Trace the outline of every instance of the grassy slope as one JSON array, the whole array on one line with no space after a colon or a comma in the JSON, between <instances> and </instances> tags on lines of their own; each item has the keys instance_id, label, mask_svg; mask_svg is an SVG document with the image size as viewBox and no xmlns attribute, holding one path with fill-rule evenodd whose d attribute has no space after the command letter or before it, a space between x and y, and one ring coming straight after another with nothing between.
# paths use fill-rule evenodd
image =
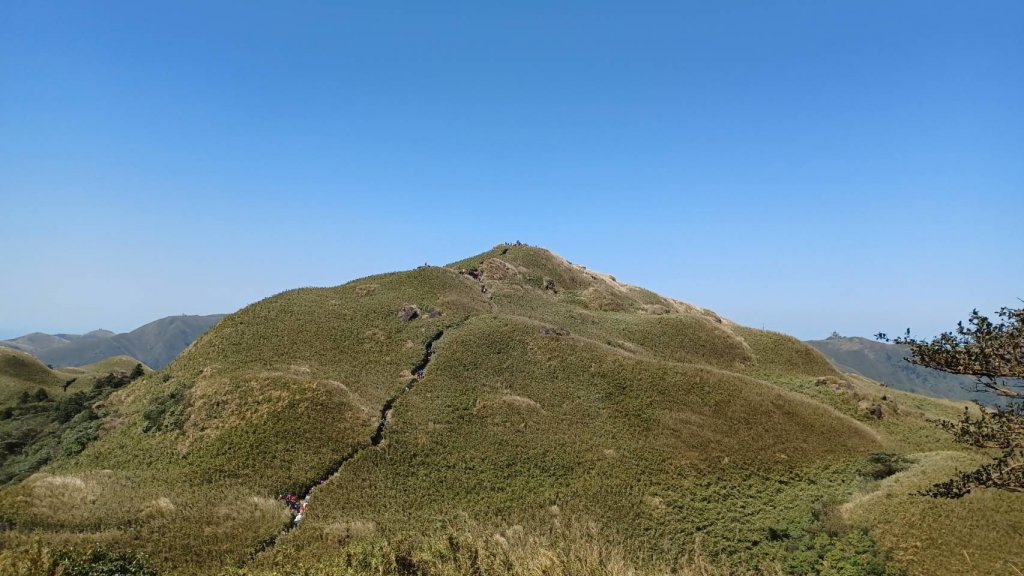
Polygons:
<instances>
[{"instance_id":1,"label":"grassy slope","mask_svg":"<svg viewBox=\"0 0 1024 576\"><path fill-rule=\"evenodd\" d=\"M844 508L844 513L853 523L871 526L881 542L892 549L897 563L907 567L910 575L955 574L967 576L985 576L995 574L1017 574L1024 571L1024 564L1020 552L1024 547L1024 515L1022 511L1021 495L997 490L980 490L958 500L939 500L918 496L914 493L953 476L957 470L969 470L985 462L981 456L957 451L934 451L914 455L917 464L910 469L886 479L877 490L856 496Z\"/></svg>"},{"instance_id":2,"label":"grassy slope","mask_svg":"<svg viewBox=\"0 0 1024 576\"><path fill-rule=\"evenodd\" d=\"M0 407L9 406L23 391L34 392L39 388L43 388L49 392L60 389L59 385L63 383L59 375L29 354L6 348L0 348Z\"/></svg>"},{"instance_id":3,"label":"grassy slope","mask_svg":"<svg viewBox=\"0 0 1024 576\"><path fill-rule=\"evenodd\" d=\"M94 380L111 372L122 371L130 372L139 361L127 356L117 356L108 358L87 366L58 369L50 369L39 360L32 355L6 348L0 348L0 408L11 405L22 392L33 393L42 387L51 397L59 397L64 393L63 384L73 378L78 378L70 388L70 392L90 386Z\"/></svg>"},{"instance_id":4,"label":"grassy slope","mask_svg":"<svg viewBox=\"0 0 1024 576\"><path fill-rule=\"evenodd\" d=\"M624 353L573 335L536 337L542 327L535 322L489 316L468 322L441 342L427 381L402 400L383 449L369 451L316 493L308 522L279 544L277 561L287 566L297 558L323 556L323 544L348 526L374 523L391 538L432 530L439 518L452 523L462 516L485 522L495 531L522 523L538 531L549 527L553 516L588 519L614 529L605 536L628 549L665 559L682 549L700 532L718 549L741 554L774 523L798 522L808 511L789 499L796 490L825 491L807 481L828 464L841 466L846 455L866 452L876 446L872 433L819 406L793 397L771 385L704 367L674 364ZM793 484L769 496L764 491L781 477ZM751 520L736 535L734 523L744 516ZM815 440L838 433L841 439L835 443ZM707 509L708 499L732 500Z\"/></svg>"},{"instance_id":5,"label":"grassy slope","mask_svg":"<svg viewBox=\"0 0 1024 576\"><path fill-rule=\"evenodd\" d=\"M73 378L79 379L70 387L69 392L90 386L95 379L116 371L131 371L139 361L129 356L114 356L86 366L57 369L50 369L39 360L32 355L6 348L0 348L0 408L10 405L24 390L31 393L41 388L45 389L52 397L58 397L64 392L62 384Z\"/></svg>"},{"instance_id":6,"label":"grassy slope","mask_svg":"<svg viewBox=\"0 0 1024 576\"><path fill-rule=\"evenodd\" d=\"M957 470L969 470L987 461L983 454L968 452L952 442L949 436L927 422L934 419L958 420L966 409L976 413L976 405L965 400L939 399L891 388L864 377L847 374L841 379L825 378L808 383L788 378L789 386L851 415L863 419L881 434L887 451L905 454L914 464L906 471L861 488L842 508L843 517L853 525L869 528L893 554L893 562L912 575L956 574L961 575L1017 574L1024 570L1017 552L1024 547L1024 496L997 490L981 490L959 500L941 500L919 496L914 493L953 476ZM884 417L880 420L865 416L865 406L881 405ZM748 342L756 343L749 329L742 329Z\"/></svg>"},{"instance_id":7,"label":"grassy slope","mask_svg":"<svg viewBox=\"0 0 1024 576\"><path fill-rule=\"evenodd\" d=\"M869 452L927 452L956 449L923 418L956 414L957 407L842 378L818 353L786 336L737 327L706 311L592 273L542 250L502 246L454 265L365 278L337 288L292 290L248 307L218 324L165 370L113 394L106 434L73 461L61 463L0 495L5 517L19 528L3 537L11 547L42 537L51 546L100 542L147 552L158 566L173 573L207 573L246 562L289 518L273 497L285 490L302 490L331 471L349 454L357 454L314 493L307 519L249 564L255 569L330 565L377 541L413 541L467 524L481 534L526 534L541 539L579 525L600 549L616 550L620 561L648 567L672 565L698 538L710 552L761 565L785 557L787 544L768 534L801 532L824 501L845 500L868 489L859 473ZM400 394L428 341L444 328L425 379L396 402L381 446L367 448L383 402ZM915 561L885 522L864 512L849 517L876 530L911 570ZM397 315L405 304L442 313L405 323ZM479 266L485 271L483 285L455 270ZM875 420L864 406L883 404L883 420ZM914 470L938 474L927 457ZM918 498L906 505L932 509L932 501ZM939 516L928 531L943 531ZM963 546L985 550L969 537ZM991 562L1006 560L996 549Z\"/></svg>"},{"instance_id":8,"label":"grassy slope","mask_svg":"<svg viewBox=\"0 0 1024 576\"><path fill-rule=\"evenodd\" d=\"M97 403L109 393L111 375L126 375L131 373L138 363L135 359L125 356L112 357L87 366L52 370L30 355L4 348L0 350L0 486L23 479L50 461L77 452L83 444L92 440L101 422L85 418L94 414L89 412L76 419L78 413ZM65 389L64 383L74 381Z\"/></svg>"}]
</instances>

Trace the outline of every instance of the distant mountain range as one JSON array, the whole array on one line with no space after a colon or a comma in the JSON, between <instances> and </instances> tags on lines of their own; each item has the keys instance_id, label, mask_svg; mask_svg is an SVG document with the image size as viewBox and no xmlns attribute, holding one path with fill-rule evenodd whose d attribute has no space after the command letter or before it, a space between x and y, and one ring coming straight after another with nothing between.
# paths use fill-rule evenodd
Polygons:
<instances>
[{"instance_id":1,"label":"distant mountain range","mask_svg":"<svg viewBox=\"0 0 1024 576\"><path fill-rule=\"evenodd\" d=\"M56 334L32 333L13 339L0 341L1 346L32 354L46 364L59 368L91 364L113 356L130 356L157 370L165 366L198 337L222 319L226 315L182 315L163 318L144 325L130 332L118 334L107 330L97 330L83 334Z\"/></svg>"},{"instance_id":2,"label":"distant mountain range","mask_svg":"<svg viewBox=\"0 0 1024 576\"><path fill-rule=\"evenodd\" d=\"M874 380L896 389L931 396L959 400L979 401L991 405L997 400L990 394L972 392L974 379L967 376L952 375L935 370L914 365L906 361L910 351L906 346L884 343L860 337L847 337L835 335L823 340L813 340L805 342L819 351L841 371L854 373Z\"/></svg>"}]
</instances>

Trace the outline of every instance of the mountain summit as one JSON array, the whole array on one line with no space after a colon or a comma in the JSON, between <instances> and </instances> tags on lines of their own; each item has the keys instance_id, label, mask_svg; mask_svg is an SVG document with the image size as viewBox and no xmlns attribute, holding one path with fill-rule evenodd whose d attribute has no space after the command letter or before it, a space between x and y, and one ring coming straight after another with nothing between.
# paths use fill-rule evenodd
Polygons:
<instances>
[{"instance_id":1,"label":"mountain summit","mask_svg":"<svg viewBox=\"0 0 1024 576\"><path fill-rule=\"evenodd\" d=\"M565 574L670 570L684 562L699 541L708 554L751 567L776 566L797 557L810 571L821 562L881 562L883 554L867 528L885 543L913 527L873 518L871 505L835 509L871 477L890 475L873 467L872 453L948 451L952 445L926 418L957 415L963 407L901 394L866 381L844 379L818 352L788 336L738 326L714 313L598 274L542 249L506 244L457 263L362 278L339 287L294 289L253 304L222 320L162 371L141 378L110 394L99 440L0 494L7 546L85 547L96 544L143 554L159 570L174 574L215 574L233 565L248 573L490 573L495 570ZM939 477L959 456L953 453L916 468L917 482ZM900 487L886 501L891 510L910 510L908 490ZM956 568L960 553L946 554L936 545L936 556Z\"/></svg>"}]
</instances>

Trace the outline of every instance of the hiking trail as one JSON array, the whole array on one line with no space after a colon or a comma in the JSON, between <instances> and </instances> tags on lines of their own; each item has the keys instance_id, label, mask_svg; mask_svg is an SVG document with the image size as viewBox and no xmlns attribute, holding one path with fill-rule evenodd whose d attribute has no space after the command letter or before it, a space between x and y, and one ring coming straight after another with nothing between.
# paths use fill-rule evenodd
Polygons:
<instances>
[{"instance_id":1,"label":"hiking trail","mask_svg":"<svg viewBox=\"0 0 1024 576\"><path fill-rule=\"evenodd\" d=\"M305 513L305 508L309 506L311 498L316 488L340 473L346 463L365 450L379 446L383 439L385 428L391 419L394 405L403 395L411 391L425 377L425 371L433 357L433 345L442 338L446 330L456 328L460 323L456 322L439 330L426 341L423 358L412 368L412 378L396 393L387 399L381 408L378 423L368 443L356 447L330 466L327 472L316 481L310 484L300 496L295 497L294 503L302 505L301 512L293 515L281 531L260 543L254 551L238 567L243 567L254 560L261 554L275 546L279 538L290 532L298 526Z\"/></svg>"},{"instance_id":2,"label":"hiking trail","mask_svg":"<svg viewBox=\"0 0 1024 576\"><path fill-rule=\"evenodd\" d=\"M491 309L491 314L497 314L498 310L498 305L494 302L492 289L484 280L484 275L481 269L482 263L476 267L469 269L461 269L457 271L459 275L465 277L479 285L481 292L486 299ZM503 254L507 253L507 248L501 253Z\"/></svg>"}]
</instances>

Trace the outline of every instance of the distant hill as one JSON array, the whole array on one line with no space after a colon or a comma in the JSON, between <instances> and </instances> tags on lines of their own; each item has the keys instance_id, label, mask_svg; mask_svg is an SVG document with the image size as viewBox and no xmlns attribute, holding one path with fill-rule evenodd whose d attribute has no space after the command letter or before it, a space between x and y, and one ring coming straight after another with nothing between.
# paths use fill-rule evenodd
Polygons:
<instances>
[{"instance_id":1,"label":"distant hill","mask_svg":"<svg viewBox=\"0 0 1024 576\"><path fill-rule=\"evenodd\" d=\"M88 365L58 369L50 369L35 357L27 353L0 347L0 410L16 402L19 395L24 392L35 392L41 388L54 397L90 388L96 379L111 373L129 373L140 363L137 359L123 355L110 357ZM72 379L76 381L65 390L63 384ZM143 364L142 368L147 373L152 373L151 369Z\"/></svg>"},{"instance_id":2,"label":"distant hill","mask_svg":"<svg viewBox=\"0 0 1024 576\"><path fill-rule=\"evenodd\" d=\"M972 377L955 375L913 365L905 360L910 352L906 346L879 342L859 337L833 336L823 340L814 340L805 342L820 352L842 371L861 375L897 389L930 396L958 400L978 401L991 404L994 399L991 395L971 391L974 381Z\"/></svg>"},{"instance_id":3,"label":"distant hill","mask_svg":"<svg viewBox=\"0 0 1024 576\"><path fill-rule=\"evenodd\" d=\"M198 337L222 319L224 315L183 315L163 318L149 323L130 332L118 334L105 330L96 330L83 335L33 333L9 340L0 341L0 346L32 354L46 364L59 367L88 365L113 356L130 356L157 370L165 366Z\"/></svg>"}]
</instances>

